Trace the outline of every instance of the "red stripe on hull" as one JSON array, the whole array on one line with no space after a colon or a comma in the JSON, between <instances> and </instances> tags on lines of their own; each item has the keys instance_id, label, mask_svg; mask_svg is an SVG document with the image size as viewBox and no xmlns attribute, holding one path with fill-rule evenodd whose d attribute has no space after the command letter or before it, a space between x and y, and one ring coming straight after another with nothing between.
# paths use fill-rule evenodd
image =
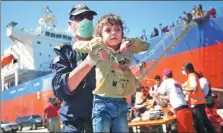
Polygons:
<instances>
[{"instance_id":1,"label":"red stripe on hull","mask_svg":"<svg viewBox=\"0 0 223 133\"><path fill-rule=\"evenodd\" d=\"M11 100L3 102L1 106L1 119L9 121L14 122L18 116L29 115L34 114L38 114L42 116L43 116L43 111L44 107L48 102L48 98L54 95L52 91L52 89L50 89L46 91L42 91L38 94L39 93L35 93L22 97L21 97Z\"/></svg>"},{"instance_id":2,"label":"red stripe on hull","mask_svg":"<svg viewBox=\"0 0 223 133\"><path fill-rule=\"evenodd\" d=\"M198 69L202 71L204 75L210 82L212 86L212 87L219 88L223 88L223 42L221 42L210 46L204 47L197 49L185 52L172 56L167 57L161 60L157 65L147 76L148 78L152 78L157 74L161 75L164 68L171 68L174 74L174 78L180 82L182 82L186 81L186 76L183 76L181 72L182 70L182 65L186 62L190 62L194 64L195 69ZM145 70L154 62L148 62L144 70ZM143 84L151 85L155 84L152 82L146 82L148 83L143 82ZM134 73L138 76L139 72ZM135 67L131 68L135 70Z\"/></svg>"}]
</instances>

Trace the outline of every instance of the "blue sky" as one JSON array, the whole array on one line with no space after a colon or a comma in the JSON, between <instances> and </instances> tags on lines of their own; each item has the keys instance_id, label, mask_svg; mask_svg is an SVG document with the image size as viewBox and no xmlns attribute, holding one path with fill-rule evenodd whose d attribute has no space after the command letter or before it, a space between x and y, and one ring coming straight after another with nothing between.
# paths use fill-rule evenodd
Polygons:
<instances>
[{"instance_id":1,"label":"blue sky","mask_svg":"<svg viewBox=\"0 0 223 133\"><path fill-rule=\"evenodd\" d=\"M122 17L124 21L126 28L127 26L130 32L126 33L127 37L139 37L142 33L142 31L144 28L149 35L154 27L159 27L159 23L163 23L163 25L169 25L177 20L179 16L181 16L183 11L187 11L191 10L194 6L198 4L202 4L204 9L208 10L212 6L222 11L223 7L223 2L217 1L179 1L181 2L169 1L162 2L160 1L119 1L82 1L23 1L2 1L1 4L1 52L13 42L7 38L6 33L6 26L9 22L13 21L18 22L21 28L34 29L38 26L38 20L41 15L41 8L44 6L48 6L52 10L54 15L57 17L57 21L56 25L58 29L67 29L68 12L72 6L80 3L85 4L90 8L99 14L95 17L94 25L102 15L109 13L114 13Z\"/></svg>"}]
</instances>

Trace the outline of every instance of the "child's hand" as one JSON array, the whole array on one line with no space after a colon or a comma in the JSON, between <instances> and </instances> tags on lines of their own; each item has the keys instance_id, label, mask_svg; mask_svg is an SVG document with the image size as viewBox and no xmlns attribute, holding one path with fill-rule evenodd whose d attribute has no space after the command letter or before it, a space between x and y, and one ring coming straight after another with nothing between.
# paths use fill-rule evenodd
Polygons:
<instances>
[{"instance_id":1,"label":"child's hand","mask_svg":"<svg viewBox=\"0 0 223 133\"><path fill-rule=\"evenodd\" d=\"M121 52L125 52L129 50L130 42L131 41L126 41L122 42L122 44L120 46L119 52L120 51Z\"/></svg>"},{"instance_id":2,"label":"child's hand","mask_svg":"<svg viewBox=\"0 0 223 133\"><path fill-rule=\"evenodd\" d=\"M107 51L103 49L102 49L100 50L99 50L97 54L100 58L102 60L109 60L109 55Z\"/></svg>"}]
</instances>

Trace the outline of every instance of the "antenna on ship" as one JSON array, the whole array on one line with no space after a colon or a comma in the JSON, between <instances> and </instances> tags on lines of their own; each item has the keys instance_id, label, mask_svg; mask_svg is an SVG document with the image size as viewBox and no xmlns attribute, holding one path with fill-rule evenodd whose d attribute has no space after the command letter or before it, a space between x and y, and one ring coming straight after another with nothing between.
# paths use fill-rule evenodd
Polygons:
<instances>
[{"instance_id":1,"label":"antenna on ship","mask_svg":"<svg viewBox=\"0 0 223 133\"><path fill-rule=\"evenodd\" d=\"M53 29L57 26L55 25L56 21L56 17L52 14L52 12L48 6L44 7L42 9L43 16L39 19L39 23L40 27L43 27L49 29Z\"/></svg>"}]
</instances>

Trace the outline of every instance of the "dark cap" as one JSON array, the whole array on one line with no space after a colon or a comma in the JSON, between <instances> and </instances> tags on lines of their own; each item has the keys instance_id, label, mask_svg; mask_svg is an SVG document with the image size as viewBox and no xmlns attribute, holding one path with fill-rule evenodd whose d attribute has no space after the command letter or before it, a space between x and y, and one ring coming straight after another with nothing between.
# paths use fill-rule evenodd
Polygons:
<instances>
[{"instance_id":1,"label":"dark cap","mask_svg":"<svg viewBox=\"0 0 223 133\"><path fill-rule=\"evenodd\" d=\"M171 74L172 72L169 68L165 68L167 69L164 69L162 74L163 76L167 76Z\"/></svg>"},{"instance_id":2,"label":"dark cap","mask_svg":"<svg viewBox=\"0 0 223 133\"><path fill-rule=\"evenodd\" d=\"M70 10L69 15L69 17L81 14L81 13L88 12L93 14L91 15L96 15L98 14L94 11L89 9L86 5L82 4L79 4L75 6Z\"/></svg>"}]
</instances>

